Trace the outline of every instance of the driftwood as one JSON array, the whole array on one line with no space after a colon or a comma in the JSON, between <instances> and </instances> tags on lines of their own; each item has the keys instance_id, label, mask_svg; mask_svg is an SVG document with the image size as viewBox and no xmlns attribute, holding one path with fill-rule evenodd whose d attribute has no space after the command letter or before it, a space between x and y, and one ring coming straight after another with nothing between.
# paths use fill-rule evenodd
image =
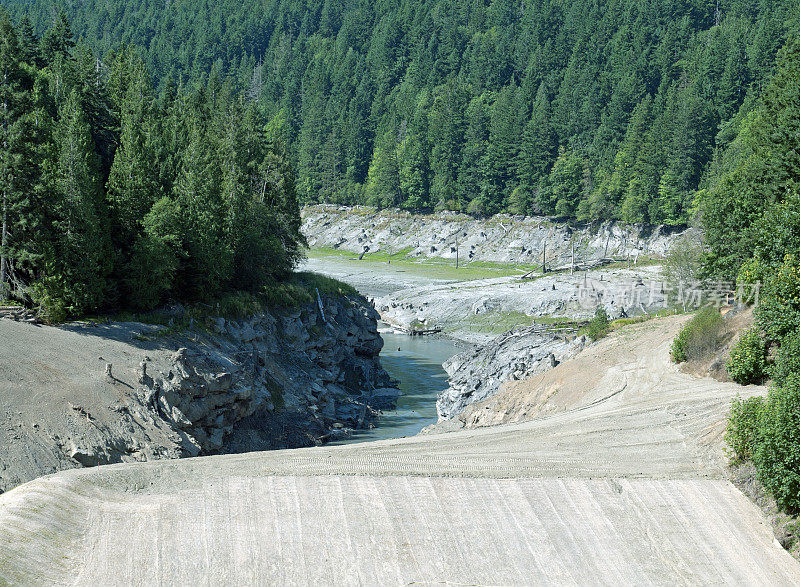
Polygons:
<instances>
[{"instance_id":1,"label":"driftwood","mask_svg":"<svg viewBox=\"0 0 800 587\"><path fill-rule=\"evenodd\" d=\"M440 327L435 327L422 329L418 329L397 325L391 325L392 328L410 336L420 336L433 334L440 333L443 329Z\"/></svg>"},{"instance_id":2,"label":"driftwood","mask_svg":"<svg viewBox=\"0 0 800 587\"><path fill-rule=\"evenodd\" d=\"M625 262L626 258L618 258L607 257L597 259L567 264L549 268L547 273L554 273L568 272L573 273L576 271L585 271L608 265L615 262ZM537 274L537 270L531 270L518 277L521 279L529 279L533 278L534 274Z\"/></svg>"}]
</instances>

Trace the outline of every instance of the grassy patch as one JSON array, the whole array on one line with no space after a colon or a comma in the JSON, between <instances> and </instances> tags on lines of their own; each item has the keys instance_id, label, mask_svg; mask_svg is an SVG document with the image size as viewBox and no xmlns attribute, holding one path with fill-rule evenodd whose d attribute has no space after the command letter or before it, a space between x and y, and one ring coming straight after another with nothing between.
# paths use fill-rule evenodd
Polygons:
<instances>
[{"instance_id":1,"label":"grassy patch","mask_svg":"<svg viewBox=\"0 0 800 587\"><path fill-rule=\"evenodd\" d=\"M551 326L566 325L574 324L575 320L569 317L544 316L542 317L537 317L533 319L533 323L538 324Z\"/></svg>"},{"instance_id":2,"label":"grassy patch","mask_svg":"<svg viewBox=\"0 0 800 587\"><path fill-rule=\"evenodd\" d=\"M606 328L606 334L619 330L630 325L646 322L656 318L661 318L681 313L678 309L668 308L649 314L643 314L632 317L615 319L610 321ZM589 335L589 323L585 323L578 331L578 335Z\"/></svg>"},{"instance_id":3,"label":"grassy patch","mask_svg":"<svg viewBox=\"0 0 800 587\"><path fill-rule=\"evenodd\" d=\"M459 325L460 328L466 328L471 331L489 334L502 334L516 327L525 326L529 325L533 323L533 318L525 313L517 311L502 311L490 312L468 315Z\"/></svg>"},{"instance_id":4,"label":"grassy patch","mask_svg":"<svg viewBox=\"0 0 800 587\"><path fill-rule=\"evenodd\" d=\"M458 281L464 281L521 275L532 270L537 270L537 266L509 264L487 261L468 261L461 259L457 269L454 259L437 257L426 257L422 259L410 256L411 248L407 248L396 252L380 251L366 254L360 262L366 266L379 263L384 265L390 262L391 267L397 270L434 278ZM315 248L308 251L308 257L314 259L327 259L352 260L357 259L358 255L353 252L329 248Z\"/></svg>"},{"instance_id":5,"label":"grassy patch","mask_svg":"<svg viewBox=\"0 0 800 587\"><path fill-rule=\"evenodd\" d=\"M148 312L141 313L126 311L100 316L96 315L84 317L83 321L100 323L107 322L137 322L145 324L161 326L158 330L140 334L135 337L140 340L152 340L180 333L190 328L210 329L212 318L221 317L229 319L238 319L270 310L282 310L306 305L315 301L317 290L321 296L341 296L358 294L352 286L329 277L309 272L296 272L287 279L270 284L260 292L230 292L204 302L198 302L184 306L184 311L178 315L167 308L161 308Z\"/></svg>"},{"instance_id":6,"label":"grassy patch","mask_svg":"<svg viewBox=\"0 0 800 587\"><path fill-rule=\"evenodd\" d=\"M712 355L719 347L722 334L723 319L719 312L716 308L708 306L698 310L694 317L683 328L672 344L670 352L672 360L677 363L694 360L702 360Z\"/></svg>"}]
</instances>

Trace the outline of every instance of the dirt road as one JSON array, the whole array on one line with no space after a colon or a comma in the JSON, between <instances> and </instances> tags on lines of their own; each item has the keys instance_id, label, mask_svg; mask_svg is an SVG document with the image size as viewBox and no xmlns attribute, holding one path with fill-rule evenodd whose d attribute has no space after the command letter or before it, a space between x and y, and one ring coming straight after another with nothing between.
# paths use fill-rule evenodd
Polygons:
<instances>
[{"instance_id":1,"label":"dirt road","mask_svg":"<svg viewBox=\"0 0 800 587\"><path fill-rule=\"evenodd\" d=\"M578 365L564 393L551 389L555 414L541 408L530 421L364 444L71 470L37 480L0 496L0 582L179 584L256 583L393 584L408 583L509 584L556 583L579 584L719 584L798 584L800 567L775 541L761 513L726 478L720 433L735 386L682 374L664 358L665 346L680 324L680 317L639 325L602 343L617 350ZM536 405L539 385L516 395ZM474 410L494 411L490 405L476 405Z\"/></svg>"}]
</instances>

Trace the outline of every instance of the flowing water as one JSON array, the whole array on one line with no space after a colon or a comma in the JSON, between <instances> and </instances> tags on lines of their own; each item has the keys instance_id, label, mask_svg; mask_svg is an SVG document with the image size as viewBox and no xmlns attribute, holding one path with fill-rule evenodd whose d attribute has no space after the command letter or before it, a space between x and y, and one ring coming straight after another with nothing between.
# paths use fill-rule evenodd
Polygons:
<instances>
[{"instance_id":1,"label":"flowing water","mask_svg":"<svg viewBox=\"0 0 800 587\"><path fill-rule=\"evenodd\" d=\"M386 411L375 421L373 429L356 431L350 438L333 444L360 442L415 435L424 427L437 421L436 402L439 393L447 388L447 375L442 367L442 363L463 349L450 340L436 337L413 337L401 334L383 333L384 347L380 355L383 366L392 377L400 382L399 386L403 394L398 400L396 410ZM335 259L308 259L305 269L328 275L355 286L364 296L378 296L410 286L424 285L443 282L435 277L410 274L393 266L373 264L369 266L360 262Z\"/></svg>"},{"instance_id":2,"label":"flowing water","mask_svg":"<svg viewBox=\"0 0 800 587\"><path fill-rule=\"evenodd\" d=\"M355 431L352 436L340 443L360 442L415 435L424 427L437 421L436 400L439 392L447 388L447 375L442 366L443 362L461 350L457 345L448 340L425 337L413 337L401 334L383 333L384 347L381 353L381 362L388 373L400 382L399 386L403 394L398 400L396 409L383 412L374 423L374 429Z\"/></svg>"}]
</instances>

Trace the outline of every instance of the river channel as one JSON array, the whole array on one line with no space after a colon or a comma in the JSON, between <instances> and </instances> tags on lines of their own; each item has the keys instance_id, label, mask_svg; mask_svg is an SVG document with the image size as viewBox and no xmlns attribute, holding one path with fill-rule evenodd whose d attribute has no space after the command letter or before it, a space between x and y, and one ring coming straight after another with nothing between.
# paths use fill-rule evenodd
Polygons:
<instances>
[{"instance_id":1,"label":"river channel","mask_svg":"<svg viewBox=\"0 0 800 587\"><path fill-rule=\"evenodd\" d=\"M388 373L399 382L399 386L403 394L398 400L396 409L384 412L375 422L373 429L356 431L352 436L340 443L361 442L415 435L424 427L437 421L436 400L439 393L447 388L447 375L442 367L442 363L462 350L461 346L448 339L439 337L416 337L392 333L380 324L385 347L381 353L381 362ZM366 296L376 297L410 286L440 283L441 280L411 274L388 265L366 264L353 261L310 258L305 264L304 269L334 277L353 286Z\"/></svg>"}]
</instances>

